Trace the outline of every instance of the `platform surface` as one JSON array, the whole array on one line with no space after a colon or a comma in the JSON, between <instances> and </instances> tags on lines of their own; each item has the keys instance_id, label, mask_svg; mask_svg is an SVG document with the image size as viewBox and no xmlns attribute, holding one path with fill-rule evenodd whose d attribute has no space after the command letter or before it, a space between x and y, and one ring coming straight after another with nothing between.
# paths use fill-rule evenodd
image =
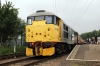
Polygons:
<instances>
[{"instance_id":1,"label":"platform surface","mask_svg":"<svg viewBox=\"0 0 100 66\"><path fill-rule=\"evenodd\" d=\"M95 60L100 61L100 45L97 45L93 44L95 45L91 44L88 44L84 45L76 45L75 47L66 59L67 60Z\"/></svg>"}]
</instances>

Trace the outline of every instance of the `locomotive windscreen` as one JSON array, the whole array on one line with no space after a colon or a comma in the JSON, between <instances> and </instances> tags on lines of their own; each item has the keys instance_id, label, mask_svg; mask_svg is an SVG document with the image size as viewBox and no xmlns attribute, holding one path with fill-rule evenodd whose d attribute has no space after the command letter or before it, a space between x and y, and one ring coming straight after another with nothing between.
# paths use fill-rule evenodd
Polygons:
<instances>
[{"instance_id":1,"label":"locomotive windscreen","mask_svg":"<svg viewBox=\"0 0 100 66\"><path fill-rule=\"evenodd\" d=\"M53 24L54 23L53 20L53 16L37 16L33 17L27 18L27 25L33 24L32 23L32 21L41 20L46 20L46 24Z\"/></svg>"}]
</instances>

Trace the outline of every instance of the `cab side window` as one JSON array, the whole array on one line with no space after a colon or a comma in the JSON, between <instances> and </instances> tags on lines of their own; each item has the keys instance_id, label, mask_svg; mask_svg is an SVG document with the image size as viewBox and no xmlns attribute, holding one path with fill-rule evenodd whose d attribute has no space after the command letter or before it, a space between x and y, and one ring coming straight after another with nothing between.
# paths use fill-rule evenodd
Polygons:
<instances>
[{"instance_id":1,"label":"cab side window","mask_svg":"<svg viewBox=\"0 0 100 66\"><path fill-rule=\"evenodd\" d=\"M56 20L58 27L59 25L59 18L56 17L57 20Z\"/></svg>"},{"instance_id":2,"label":"cab side window","mask_svg":"<svg viewBox=\"0 0 100 66\"><path fill-rule=\"evenodd\" d=\"M54 15L54 23L56 26L57 21L56 23L56 17Z\"/></svg>"},{"instance_id":3,"label":"cab side window","mask_svg":"<svg viewBox=\"0 0 100 66\"><path fill-rule=\"evenodd\" d=\"M54 23L55 25L59 25L59 19L58 18L54 16Z\"/></svg>"}]
</instances>

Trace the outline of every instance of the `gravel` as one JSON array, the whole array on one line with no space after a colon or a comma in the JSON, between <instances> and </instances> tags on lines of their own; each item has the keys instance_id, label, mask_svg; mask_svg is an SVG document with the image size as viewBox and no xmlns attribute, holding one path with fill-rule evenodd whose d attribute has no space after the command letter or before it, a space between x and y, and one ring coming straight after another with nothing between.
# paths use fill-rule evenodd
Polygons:
<instances>
[{"instance_id":1,"label":"gravel","mask_svg":"<svg viewBox=\"0 0 100 66\"><path fill-rule=\"evenodd\" d=\"M61 56L54 59L48 60L45 62L40 63L37 65L33 65L36 66L62 66L62 62L66 61L66 59L68 55L68 54Z\"/></svg>"}]
</instances>

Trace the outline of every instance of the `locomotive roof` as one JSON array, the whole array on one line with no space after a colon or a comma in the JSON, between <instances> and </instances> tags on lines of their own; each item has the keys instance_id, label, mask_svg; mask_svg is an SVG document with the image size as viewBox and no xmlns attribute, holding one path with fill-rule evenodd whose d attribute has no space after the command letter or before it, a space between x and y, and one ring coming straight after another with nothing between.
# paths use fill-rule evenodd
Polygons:
<instances>
[{"instance_id":1,"label":"locomotive roof","mask_svg":"<svg viewBox=\"0 0 100 66\"><path fill-rule=\"evenodd\" d=\"M59 17L55 14L51 12L43 10L40 10L36 11L36 12L29 15L28 17L34 16L38 16L47 15L54 15L59 18L61 17Z\"/></svg>"}]
</instances>

